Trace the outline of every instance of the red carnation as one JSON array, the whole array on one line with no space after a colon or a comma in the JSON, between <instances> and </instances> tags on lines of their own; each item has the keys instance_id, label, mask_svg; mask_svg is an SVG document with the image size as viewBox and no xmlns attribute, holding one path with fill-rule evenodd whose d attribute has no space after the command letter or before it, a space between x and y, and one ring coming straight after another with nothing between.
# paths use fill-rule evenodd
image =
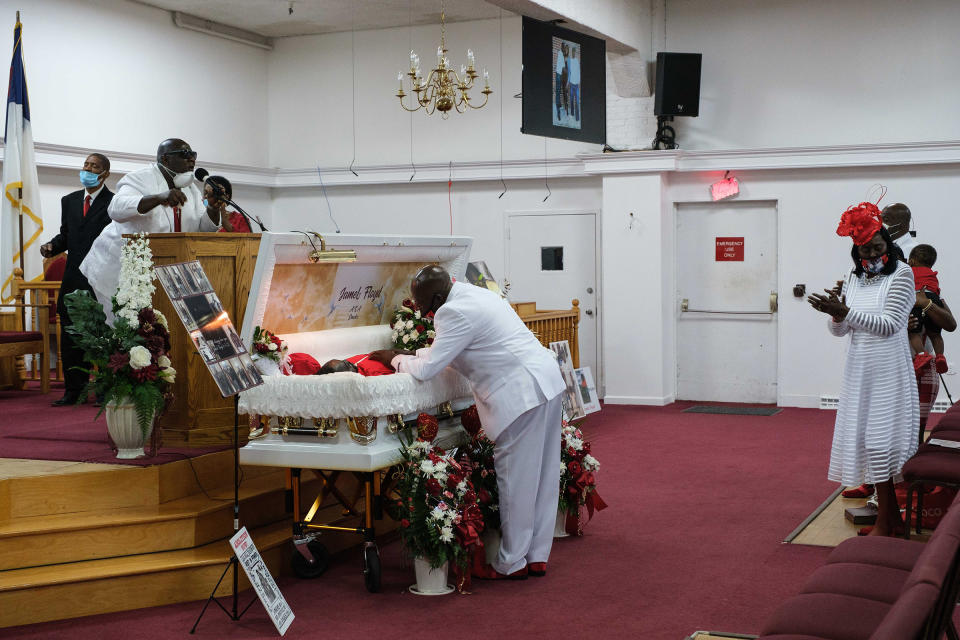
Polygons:
<instances>
[{"instance_id":1,"label":"red carnation","mask_svg":"<svg viewBox=\"0 0 960 640\"><path fill-rule=\"evenodd\" d=\"M138 319L141 325L144 324L149 324L151 325L157 322L156 316L152 308L148 307L143 307L138 313Z\"/></svg>"},{"instance_id":2,"label":"red carnation","mask_svg":"<svg viewBox=\"0 0 960 640\"><path fill-rule=\"evenodd\" d=\"M404 518L405 519L402 519L400 523L401 527L406 528L410 527L410 522L408 519Z\"/></svg>"},{"instance_id":3,"label":"red carnation","mask_svg":"<svg viewBox=\"0 0 960 640\"><path fill-rule=\"evenodd\" d=\"M427 330L426 329L423 324L418 324L414 327L418 333L423 333Z\"/></svg>"},{"instance_id":4,"label":"red carnation","mask_svg":"<svg viewBox=\"0 0 960 640\"><path fill-rule=\"evenodd\" d=\"M434 317L434 313L435 312L431 311L424 316L429 319L433 319Z\"/></svg>"},{"instance_id":5,"label":"red carnation","mask_svg":"<svg viewBox=\"0 0 960 640\"><path fill-rule=\"evenodd\" d=\"M442 488L438 480L434 478L429 478L426 483L426 489L432 496L436 496L440 494L442 490Z\"/></svg>"},{"instance_id":6,"label":"red carnation","mask_svg":"<svg viewBox=\"0 0 960 640\"><path fill-rule=\"evenodd\" d=\"M464 428L471 437L476 437L482 427L476 405L472 405L462 412L461 417L461 423Z\"/></svg>"},{"instance_id":7,"label":"red carnation","mask_svg":"<svg viewBox=\"0 0 960 640\"><path fill-rule=\"evenodd\" d=\"M463 501L469 504L476 502L477 498L476 494L473 490L469 490L465 492L463 497Z\"/></svg>"},{"instance_id":8,"label":"red carnation","mask_svg":"<svg viewBox=\"0 0 960 640\"><path fill-rule=\"evenodd\" d=\"M424 441L432 442L437 435L439 428L438 420L435 417L425 413L420 413L417 420L418 432L419 438Z\"/></svg>"},{"instance_id":9,"label":"red carnation","mask_svg":"<svg viewBox=\"0 0 960 640\"><path fill-rule=\"evenodd\" d=\"M490 494L485 488L481 488L479 492L479 502L482 504L488 504L493 500Z\"/></svg>"},{"instance_id":10,"label":"red carnation","mask_svg":"<svg viewBox=\"0 0 960 640\"><path fill-rule=\"evenodd\" d=\"M155 364L151 363L151 364L140 369L132 369L132 377L141 382L153 381L156 380L159 372L159 367Z\"/></svg>"},{"instance_id":11,"label":"red carnation","mask_svg":"<svg viewBox=\"0 0 960 640\"><path fill-rule=\"evenodd\" d=\"M119 370L128 365L130 357L128 353L122 353L118 352L110 356L108 364L108 367L115 373L119 372Z\"/></svg>"},{"instance_id":12,"label":"red carnation","mask_svg":"<svg viewBox=\"0 0 960 640\"><path fill-rule=\"evenodd\" d=\"M460 479L453 475L449 475L447 479L447 489L454 489L459 483Z\"/></svg>"}]
</instances>

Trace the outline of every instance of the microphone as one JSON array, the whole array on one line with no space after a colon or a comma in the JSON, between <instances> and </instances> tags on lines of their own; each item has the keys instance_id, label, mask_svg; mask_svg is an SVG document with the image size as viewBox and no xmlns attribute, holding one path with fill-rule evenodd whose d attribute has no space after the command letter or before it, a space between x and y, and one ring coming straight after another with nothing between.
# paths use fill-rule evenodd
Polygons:
<instances>
[{"instance_id":1,"label":"microphone","mask_svg":"<svg viewBox=\"0 0 960 640\"><path fill-rule=\"evenodd\" d=\"M212 189L216 198L232 206L250 223L256 222L262 231L268 231L260 219L252 216L246 212L230 198L226 194L224 187L216 182L210 179L209 171L203 168L197 168L194 173L194 178L199 182L205 185L209 185Z\"/></svg>"}]
</instances>

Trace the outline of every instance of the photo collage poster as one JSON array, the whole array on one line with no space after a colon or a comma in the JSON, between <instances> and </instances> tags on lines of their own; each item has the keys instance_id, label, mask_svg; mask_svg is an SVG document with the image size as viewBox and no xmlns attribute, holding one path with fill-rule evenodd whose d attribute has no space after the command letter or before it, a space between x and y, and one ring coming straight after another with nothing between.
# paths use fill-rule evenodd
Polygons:
<instances>
[{"instance_id":1,"label":"photo collage poster","mask_svg":"<svg viewBox=\"0 0 960 640\"><path fill-rule=\"evenodd\" d=\"M240 392L263 384L263 380L253 361L198 261L194 261L155 266L155 272L185 328L224 397L233 396Z\"/></svg>"},{"instance_id":2,"label":"photo collage poster","mask_svg":"<svg viewBox=\"0 0 960 640\"><path fill-rule=\"evenodd\" d=\"M584 418L586 414L582 397L574 370L568 341L550 342L549 348L556 354L561 373L565 383L566 388L562 395L563 414L567 421L571 421Z\"/></svg>"},{"instance_id":3,"label":"photo collage poster","mask_svg":"<svg viewBox=\"0 0 960 640\"><path fill-rule=\"evenodd\" d=\"M476 286L490 290L505 299L507 294L501 288L491 273L485 261L469 262L466 271L466 277L467 281Z\"/></svg>"},{"instance_id":4,"label":"photo collage poster","mask_svg":"<svg viewBox=\"0 0 960 640\"><path fill-rule=\"evenodd\" d=\"M601 410L601 406L599 400L598 395L591 371L590 367L574 368L574 372L586 415Z\"/></svg>"}]
</instances>

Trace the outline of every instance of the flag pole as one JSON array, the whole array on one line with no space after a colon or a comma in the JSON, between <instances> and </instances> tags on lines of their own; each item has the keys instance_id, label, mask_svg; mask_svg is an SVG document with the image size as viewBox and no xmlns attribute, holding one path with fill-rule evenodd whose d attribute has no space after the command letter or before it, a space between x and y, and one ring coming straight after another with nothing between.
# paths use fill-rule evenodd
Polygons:
<instances>
[{"instance_id":1,"label":"flag pole","mask_svg":"<svg viewBox=\"0 0 960 640\"><path fill-rule=\"evenodd\" d=\"M23 189L21 185L18 189L17 207L18 211L19 245L19 265L21 273L21 278L25 280L26 276L25 267L25 255L23 221L22 205ZM26 320L25 307L20 307L21 321L21 326L27 329ZM18 9L16 12L16 25L20 25L20 13Z\"/></svg>"}]
</instances>

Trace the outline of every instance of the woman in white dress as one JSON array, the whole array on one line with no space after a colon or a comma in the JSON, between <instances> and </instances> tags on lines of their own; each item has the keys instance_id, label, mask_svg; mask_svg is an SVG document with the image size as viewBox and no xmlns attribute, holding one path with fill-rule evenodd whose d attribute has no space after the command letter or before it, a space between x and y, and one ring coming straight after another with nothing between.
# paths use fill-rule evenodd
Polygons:
<instances>
[{"instance_id":1,"label":"woman in white dress","mask_svg":"<svg viewBox=\"0 0 960 640\"><path fill-rule=\"evenodd\" d=\"M832 446L828 477L849 487L866 483L876 484L878 497L878 517L870 535L902 535L904 527L894 489L894 482L899 481L902 467L916 450L919 415L917 385L912 366L907 331L908 316L915 303L913 274L898 248L882 225L879 209L871 203L862 203L845 211L836 233L853 238L854 246L851 252L854 268L844 282L839 297L835 291L827 291L826 295L812 294L808 299L813 308L829 315L828 329L835 336L850 335Z\"/></svg>"}]
</instances>

